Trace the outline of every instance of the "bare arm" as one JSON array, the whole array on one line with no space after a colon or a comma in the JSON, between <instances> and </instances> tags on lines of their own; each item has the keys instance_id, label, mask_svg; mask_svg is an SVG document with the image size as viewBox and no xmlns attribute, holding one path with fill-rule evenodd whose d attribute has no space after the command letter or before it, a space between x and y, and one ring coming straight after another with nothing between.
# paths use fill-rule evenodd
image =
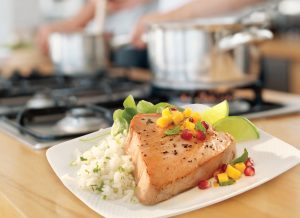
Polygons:
<instances>
[{"instance_id":1,"label":"bare arm","mask_svg":"<svg viewBox=\"0 0 300 218\"><path fill-rule=\"evenodd\" d=\"M43 26L39 28L37 36L37 43L41 50L44 54L48 54L48 38L51 33L56 32L72 32L82 30L95 15L96 2L97 0L89 0L80 10L76 15L66 20L52 23ZM121 10L130 8L140 4L145 4L154 0L107 0L107 13L113 13Z\"/></svg>"},{"instance_id":2,"label":"bare arm","mask_svg":"<svg viewBox=\"0 0 300 218\"><path fill-rule=\"evenodd\" d=\"M140 19L133 33L132 40L133 44L139 47L144 47L144 43L141 40L141 36L145 30L147 25L157 22L176 21L181 20L185 20L216 15L237 10L238 9L248 6L255 3L261 2L264 0L208 0L210 1L202 0L192 0L192 1L174 10L169 11L164 13L154 13L146 15Z\"/></svg>"},{"instance_id":3,"label":"bare arm","mask_svg":"<svg viewBox=\"0 0 300 218\"><path fill-rule=\"evenodd\" d=\"M246 6L248 6L255 3L262 2L262 0L211 0L207 1L203 0L192 0L192 1L187 4L186 4L179 8L168 12L163 14L161 14L161 18L163 21L167 21L182 20L191 19L200 17L204 17L216 15L237 10Z\"/></svg>"},{"instance_id":4,"label":"bare arm","mask_svg":"<svg viewBox=\"0 0 300 218\"><path fill-rule=\"evenodd\" d=\"M60 21L48 24L40 27L37 34L37 43L42 52L46 55L48 54L49 47L48 42L48 38L51 33L56 32L73 32L81 29L93 18L95 11L95 4L94 0L90 0L84 5L76 15L66 20L62 21Z\"/></svg>"},{"instance_id":5,"label":"bare arm","mask_svg":"<svg viewBox=\"0 0 300 218\"><path fill-rule=\"evenodd\" d=\"M87 24L93 17L95 12L95 2L94 0L90 0L84 5L76 15L63 21L55 22L51 24L49 24L49 27L53 30L51 31L62 32L70 32L75 31L79 29L84 28Z\"/></svg>"}]
</instances>

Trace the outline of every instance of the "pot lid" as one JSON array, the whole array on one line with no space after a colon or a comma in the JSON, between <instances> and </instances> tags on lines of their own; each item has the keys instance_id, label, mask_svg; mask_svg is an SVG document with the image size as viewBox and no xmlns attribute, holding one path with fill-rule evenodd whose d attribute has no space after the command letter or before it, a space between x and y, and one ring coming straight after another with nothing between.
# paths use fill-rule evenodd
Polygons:
<instances>
[{"instance_id":1,"label":"pot lid","mask_svg":"<svg viewBox=\"0 0 300 218\"><path fill-rule=\"evenodd\" d=\"M265 8L261 6L260 8L249 9L229 14L221 16L195 19L192 20L180 21L164 22L152 24L151 23L150 28L171 29L188 29L193 28L197 29L198 28L212 30L216 30L226 28L240 29L245 27L252 26L268 26L270 19L269 14Z\"/></svg>"}]
</instances>

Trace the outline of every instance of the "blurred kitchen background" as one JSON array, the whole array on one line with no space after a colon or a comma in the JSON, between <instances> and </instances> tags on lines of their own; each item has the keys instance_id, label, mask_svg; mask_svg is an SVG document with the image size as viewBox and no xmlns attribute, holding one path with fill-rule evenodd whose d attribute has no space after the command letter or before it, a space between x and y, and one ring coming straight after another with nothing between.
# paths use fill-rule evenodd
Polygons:
<instances>
[{"instance_id":1,"label":"blurred kitchen background","mask_svg":"<svg viewBox=\"0 0 300 218\"><path fill-rule=\"evenodd\" d=\"M127 95L131 94L138 99L147 99L153 102L168 101L176 104L199 103L213 104L224 99L230 100L232 114L244 114L250 118L300 111L300 58L300 0L265 1L263 5L248 7L244 12L225 15L235 21L251 19L237 26L238 30L231 24L217 34L211 34L207 29L198 31L209 23L212 32L219 31L216 27L219 21L203 20L198 23L186 21L179 24L160 24L152 26L148 38L148 51L137 49L128 43L129 36L120 34L121 37L109 38L113 48L108 55L102 38L85 45L80 54L73 45L67 46L70 41L78 43L78 36L71 36L54 35L49 56L43 54L36 46L36 31L42 24L66 19L75 15L86 1L80 0L0 0L0 127L32 147L37 149L49 146L55 142L87 133L102 127L111 126L111 112L122 105L122 101ZM138 9L133 13L126 13L119 17L113 17L107 20L105 30L113 29L109 22L119 21L123 22L118 31L125 34L131 26L120 17L131 16L131 21L136 21L137 17L145 13L144 9ZM214 42L221 37L227 38L221 54L213 52ZM230 35L239 31L240 25L244 27L242 34L236 35L235 40L242 40L236 48L227 42L232 42ZM281 98L280 92L286 92L291 94L289 101ZM268 99L264 98L265 89L275 93ZM153 4L146 10L154 10L157 5ZM209 56L203 54L209 49L213 49ZM245 89L250 89L250 94L243 95ZM102 60L104 56L109 58L108 62ZM241 93L236 94L235 89L241 89ZM212 66L211 73L205 72ZM93 28L91 23L87 28ZM249 99L243 98L250 95Z\"/></svg>"},{"instance_id":2,"label":"blurred kitchen background","mask_svg":"<svg viewBox=\"0 0 300 218\"><path fill-rule=\"evenodd\" d=\"M35 33L37 29L41 24L64 19L72 16L78 12L78 11L85 2L85 0L25 0L21 1L13 0L0 0L1 7L0 8L0 66L3 71L12 71L16 70L29 71L31 67L40 67L47 71L52 71L51 66L46 58L38 60L34 58L29 58L29 53L35 57L39 55L32 51L28 51L28 56L21 51L34 45L35 39ZM300 94L300 87L298 83L300 77L297 72L300 68L299 62L300 56L300 0L283 0L281 1L268 1L276 4L274 11L270 12L271 22L270 28L275 34L275 38L267 42L262 45L262 51L264 55L262 59L262 78L265 87L272 89L290 92ZM15 55L16 61L9 61L3 64L17 49L21 52ZM24 54L26 61L22 60ZM35 63L39 61L44 64ZM46 66L41 66L46 63Z\"/></svg>"}]
</instances>

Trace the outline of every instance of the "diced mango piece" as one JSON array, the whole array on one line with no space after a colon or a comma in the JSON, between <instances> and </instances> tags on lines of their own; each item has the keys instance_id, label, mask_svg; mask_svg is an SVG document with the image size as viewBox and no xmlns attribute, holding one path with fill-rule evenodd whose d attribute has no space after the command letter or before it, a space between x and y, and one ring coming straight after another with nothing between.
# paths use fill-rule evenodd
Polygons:
<instances>
[{"instance_id":1,"label":"diced mango piece","mask_svg":"<svg viewBox=\"0 0 300 218\"><path fill-rule=\"evenodd\" d=\"M232 165L228 164L226 170L227 175L231 178L235 180L238 180L241 176L241 172L233 167Z\"/></svg>"},{"instance_id":2,"label":"diced mango piece","mask_svg":"<svg viewBox=\"0 0 300 218\"><path fill-rule=\"evenodd\" d=\"M226 182L230 181L229 180L227 173L219 173L221 174L217 174L218 180L220 183Z\"/></svg>"},{"instance_id":3,"label":"diced mango piece","mask_svg":"<svg viewBox=\"0 0 300 218\"><path fill-rule=\"evenodd\" d=\"M168 126L172 123L172 117L170 116L166 116L168 117L161 117L157 119L156 123L160 128L164 128Z\"/></svg>"},{"instance_id":4,"label":"diced mango piece","mask_svg":"<svg viewBox=\"0 0 300 218\"><path fill-rule=\"evenodd\" d=\"M237 163L233 166L242 173L243 173L246 167L246 165L245 164L241 162L242 163Z\"/></svg>"},{"instance_id":5,"label":"diced mango piece","mask_svg":"<svg viewBox=\"0 0 300 218\"><path fill-rule=\"evenodd\" d=\"M183 121L184 117L182 113L178 111L173 111L172 114L172 119L175 125L177 125L181 122Z\"/></svg>"},{"instance_id":6,"label":"diced mango piece","mask_svg":"<svg viewBox=\"0 0 300 218\"><path fill-rule=\"evenodd\" d=\"M218 182L214 182L213 185L213 187L219 187L219 183Z\"/></svg>"},{"instance_id":7,"label":"diced mango piece","mask_svg":"<svg viewBox=\"0 0 300 218\"><path fill-rule=\"evenodd\" d=\"M199 112L192 112L191 116L193 119L195 123L201 119L201 117Z\"/></svg>"},{"instance_id":8,"label":"diced mango piece","mask_svg":"<svg viewBox=\"0 0 300 218\"><path fill-rule=\"evenodd\" d=\"M187 129L191 131L194 131L195 129L195 124L191 122L188 121L184 123L185 130L186 129Z\"/></svg>"},{"instance_id":9,"label":"diced mango piece","mask_svg":"<svg viewBox=\"0 0 300 218\"><path fill-rule=\"evenodd\" d=\"M163 117L167 117L172 115L170 109L169 108L165 108L164 110L163 108L162 115Z\"/></svg>"},{"instance_id":10,"label":"diced mango piece","mask_svg":"<svg viewBox=\"0 0 300 218\"><path fill-rule=\"evenodd\" d=\"M192 114L192 109L190 108L185 108L185 110L183 112L184 117L186 118L191 116Z\"/></svg>"}]
</instances>

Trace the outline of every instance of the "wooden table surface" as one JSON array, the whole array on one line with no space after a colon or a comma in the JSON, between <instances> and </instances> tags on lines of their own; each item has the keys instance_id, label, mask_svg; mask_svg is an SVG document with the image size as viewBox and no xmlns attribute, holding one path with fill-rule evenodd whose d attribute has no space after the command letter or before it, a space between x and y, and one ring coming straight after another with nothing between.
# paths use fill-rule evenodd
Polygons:
<instances>
[{"instance_id":1,"label":"wooden table surface","mask_svg":"<svg viewBox=\"0 0 300 218\"><path fill-rule=\"evenodd\" d=\"M13 138L0 131L0 217L13 217L46 218L61 217L65 218L72 217L100 217L66 189L51 169L46 159L45 150L39 151L34 151L24 145ZM200 217L204 218L209 217L229 218L236 217L288 217L286 218L300 217L300 164L276 178L252 190L217 204L188 213L176 217ZM300 149L300 113L253 120L256 125L262 129Z\"/></svg>"}]
</instances>

